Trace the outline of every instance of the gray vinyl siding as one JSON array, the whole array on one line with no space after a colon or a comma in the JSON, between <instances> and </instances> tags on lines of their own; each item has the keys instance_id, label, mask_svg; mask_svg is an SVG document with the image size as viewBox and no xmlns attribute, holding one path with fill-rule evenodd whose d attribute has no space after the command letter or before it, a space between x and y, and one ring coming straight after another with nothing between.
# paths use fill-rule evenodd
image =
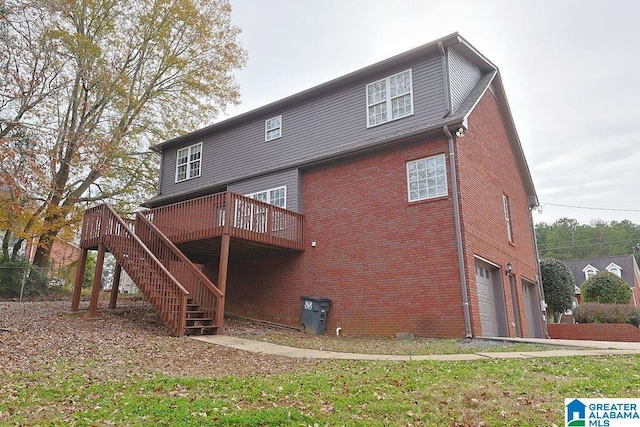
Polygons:
<instances>
[{"instance_id":1,"label":"gray vinyl siding","mask_svg":"<svg viewBox=\"0 0 640 427\"><path fill-rule=\"evenodd\" d=\"M451 92L452 114L456 112L465 99L467 98L482 76L481 71L473 64L454 49L449 47L448 52L449 72L450 88Z\"/></svg>"},{"instance_id":2,"label":"gray vinyl siding","mask_svg":"<svg viewBox=\"0 0 640 427\"><path fill-rule=\"evenodd\" d=\"M171 196L242 181L246 179L293 168L320 160L368 147L439 122L446 110L445 91L440 56L434 56L415 63L398 65L376 76L365 78L357 84L335 88L324 95L287 108L282 111L272 110L265 112L264 116L216 132L214 126L211 133L203 139L201 176L175 184L176 149L198 142L192 141L185 145L166 147L163 152L163 162L160 195ZM412 68L414 114L409 116L367 129L367 114L365 88L368 83L403 71ZM282 137L265 143L264 120L282 114ZM288 189L288 196L294 194Z\"/></svg>"},{"instance_id":3,"label":"gray vinyl siding","mask_svg":"<svg viewBox=\"0 0 640 427\"><path fill-rule=\"evenodd\" d=\"M292 169L238 182L229 185L227 190L232 192L245 195L272 189L279 187L286 186L286 209L301 213L301 208L299 202L300 175L297 169Z\"/></svg>"}]
</instances>

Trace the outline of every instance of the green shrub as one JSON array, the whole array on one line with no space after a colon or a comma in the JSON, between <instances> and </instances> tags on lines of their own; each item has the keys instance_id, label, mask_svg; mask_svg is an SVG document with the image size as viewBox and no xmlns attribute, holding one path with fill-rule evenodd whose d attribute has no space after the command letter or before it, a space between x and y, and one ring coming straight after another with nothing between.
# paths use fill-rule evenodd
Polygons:
<instances>
[{"instance_id":1,"label":"green shrub","mask_svg":"<svg viewBox=\"0 0 640 427\"><path fill-rule=\"evenodd\" d=\"M570 270L563 262L556 259L549 258L540 260L540 266L545 299L549 310L553 315L555 321L558 321L561 313L573 306L575 287L575 280Z\"/></svg>"},{"instance_id":2,"label":"green shrub","mask_svg":"<svg viewBox=\"0 0 640 427\"><path fill-rule=\"evenodd\" d=\"M627 323L632 324L637 327L640 327L640 309L629 305L619 304L585 303L575 308L573 311L574 318L577 323Z\"/></svg>"},{"instance_id":3,"label":"green shrub","mask_svg":"<svg viewBox=\"0 0 640 427\"><path fill-rule=\"evenodd\" d=\"M622 279L616 275L607 271L601 271L587 279L581 287L581 294L584 302L596 302L606 304L628 304L631 300L632 292L628 284Z\"/></svg>"}]
</instances>

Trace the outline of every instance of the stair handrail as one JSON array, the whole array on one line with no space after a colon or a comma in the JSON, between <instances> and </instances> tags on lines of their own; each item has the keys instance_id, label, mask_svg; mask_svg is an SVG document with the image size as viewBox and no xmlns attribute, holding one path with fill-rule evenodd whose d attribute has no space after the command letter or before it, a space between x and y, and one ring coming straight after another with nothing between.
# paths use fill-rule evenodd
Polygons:
<instances>
[{"instance_id":1,"label":"stair handrail","mask_svg":"<svg viewBox=\"0 0 640 427\"><path fill-rule=\"evenodd\" d=\"M130 234L134 241L140 245L143 250L160 268L163 273L166 274L183 295L187 296L189 295L189 291L181 285L162 263L148 248L119 215L107 203L102 205L121 226L126 229L128 234ZM103 229L102 236L106 236L106 230Z\"/></svg>"},{"instance_id":2,"label":"stair handrail","mask_svg":"<svg viewBox=\"0 0 640 427\"><path fill-rule=\"evenodd\" d=\"M210 280L205 274L194 266L193 264L175 244L163 233L141 212L136 212L136 218L138 219L154 231L156 235L183 263L195 274L197 278L201 280L208 289L214 293L216 297L221 298L225 295L210 281Z\"/></svg>"}]
</instances>

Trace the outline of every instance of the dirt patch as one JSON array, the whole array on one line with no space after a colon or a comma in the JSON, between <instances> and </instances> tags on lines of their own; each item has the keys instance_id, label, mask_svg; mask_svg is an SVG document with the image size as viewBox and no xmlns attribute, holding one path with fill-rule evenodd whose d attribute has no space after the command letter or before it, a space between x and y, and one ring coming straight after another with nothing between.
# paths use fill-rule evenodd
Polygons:
<instances>
[{"instance_id":1,"label":"dirt patch","mask_svg":"<svg viewBox=\"0 0 640 427\"><path fill-rule=\"evenodd\" d=\"M250 353L204 343L186 338L175 338L161 322L152 307L141 298L120 298L117 309L109 311L107 297L101 297L97 318L89 320L85 317L89 302L82 300L79 313L70 313L70 299L61 301L0 302L0 352L3 356L3 362L0 366L0 374L41 372L44 364L49 371L59 370L100 380L119 377L162 374L181 376L216 377L227 375L237 376L280 373L321 362ZM303 348L351 353L388 354L405 355L471 353L489 351L516 351L545 349L545 345L523 348L506 342L456 339L446 340L419 338L412 340L397 340L391 337L353 336L337 336L328 333L321 336L309 335L290 328L283 328L263 323L232 318L225 320L225 334Z\"/></svg>"},{"instance_id":2,"label":"dirt patch","mask_svg":"<svg viewBox=\"0 0 640 427\"><path fill-rule=\"evenodd\" d=\"M81 302L80 312L76 314L70 312L70 301L0 302L0 353L3 357L0 366L0 374L40 372L45 363L48 371L65 370L71 373L102 380L119 377L162 374L181 376L215 377L227 375L241 376L245 375L282 373L309 361L249 353L202 343L186 338L174 338L169 330L159 322L156 314L150 305L141 299L124 298L118 301L118 309L107 310L108 299L101 299L97 318L90 320L85 319L88 302Z\"/></svg>"}]
</instances>

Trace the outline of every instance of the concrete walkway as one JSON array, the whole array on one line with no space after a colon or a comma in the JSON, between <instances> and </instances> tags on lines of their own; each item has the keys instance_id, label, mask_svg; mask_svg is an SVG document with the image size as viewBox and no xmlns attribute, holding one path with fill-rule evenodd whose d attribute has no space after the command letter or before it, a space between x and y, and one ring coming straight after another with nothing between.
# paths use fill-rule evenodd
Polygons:
<instances>
[{"instance_id":1,"label":"concrete walkway","mask_svg":"<svg viewBox=\"0 0 640 427\"><path fill-rule=\"evenodd\" d=\"M640 354L640 343L564 340L509 338L498 338L499 341L521 342L545 344L572 348L560 348L554 350L523 352L482 352L466 354L434 355L386 355L347 353L298 348L222 335L193 336L192 339L208 343L250 352L297 358L345 360L414 361L432 360L449 361L463 361L470 360L553 357L576 356L595 356L619 354Z\"/></svg>"}]
</instances>

